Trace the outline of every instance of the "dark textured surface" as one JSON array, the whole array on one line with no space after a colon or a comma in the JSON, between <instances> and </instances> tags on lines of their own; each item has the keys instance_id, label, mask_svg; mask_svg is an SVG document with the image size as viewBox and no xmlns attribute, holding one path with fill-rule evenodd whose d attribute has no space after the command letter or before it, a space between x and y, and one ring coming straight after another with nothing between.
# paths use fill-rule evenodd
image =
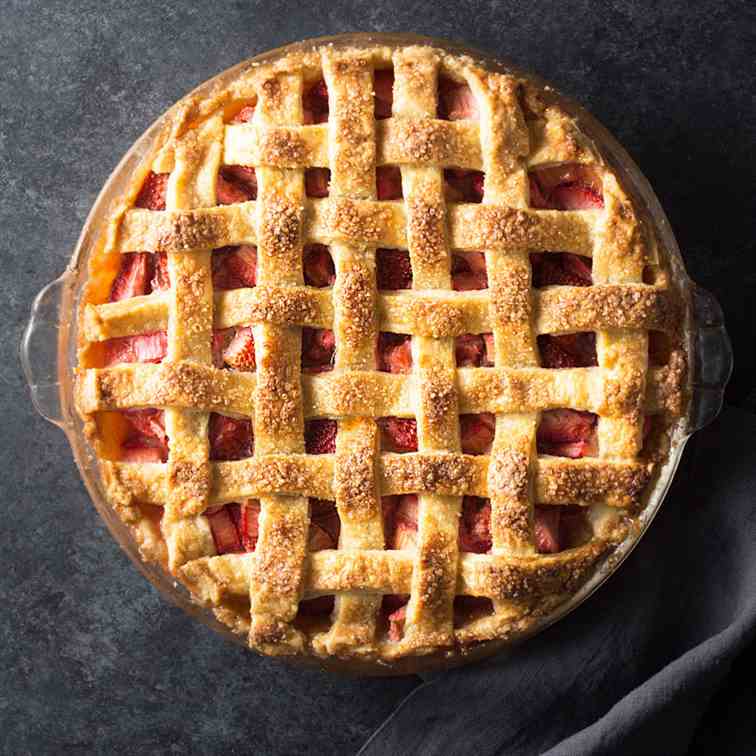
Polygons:
<instances>
[{"instance_id":1,"label":"dark textured surface","mask_svg":"<svg viewBox=\"0 0 756 756\"><path fill-rule=\"evenodd\" d=\"M3 262L0 296L10 314L0 341L0 407L6 432L0 455L6 516L0 535L0 747L5 752L59 752L65 749L109 752L354 752L391 708L414 684L414 680L350 681L287 668L232 647L161 600L121 553L89 504L62 434L32 413L15 353L33 294L63 270L94 197L123 152L154 118L194 85L243 58L302 37L346 31L412 31L448 37L490 49L542 75L586 105L625 145L652 183L672 223L692 276L715 292L725 308L736 349L737 368L729 394L730 402L755 408L753 337L756 326L756 229L753 194L756 111L752 54L756 41L753 4L745 2L552 2L426 3L194 3L4 2L0 8L0 246Z\"/></svg>"}]
</instances>

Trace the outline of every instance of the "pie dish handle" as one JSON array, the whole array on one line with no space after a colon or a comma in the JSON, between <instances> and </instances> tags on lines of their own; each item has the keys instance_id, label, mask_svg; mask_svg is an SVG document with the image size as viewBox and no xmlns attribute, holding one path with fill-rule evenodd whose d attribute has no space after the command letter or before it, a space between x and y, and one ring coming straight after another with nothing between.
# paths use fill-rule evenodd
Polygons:
<instances>
[{"instance_id":1,"label":"pie dish handle","mask_svg":"<svg viewBox=\"0 0 756 756\"><path fill-rule=\"evenodd\" d=\"M733 353L731 343L725 328L722 309L715 297L708 291L697 285L692 286L692 309L694 325L693 342L692 396L689 420L689 432L692 433L703 428L716 418L722 407L725 389L733 369Z\"/></svg>"},{"instance_id":2,"label":"pie dish handle","mask_svg":"<svg viewBox=\"0 0 756 756\"><path fill-rule=\"evenodd\" d=\"M61 372L64 366L60 360L64 359L60 335L66 330L68 324L62 308L64 296L70 287L71 271L66 272L43 288L35 298L31 308L31 313L20 344L20 358L33 403L40 415L52 423L60 427L64 426L64 416L61 398Z\"/></svg>"}]
</instances>

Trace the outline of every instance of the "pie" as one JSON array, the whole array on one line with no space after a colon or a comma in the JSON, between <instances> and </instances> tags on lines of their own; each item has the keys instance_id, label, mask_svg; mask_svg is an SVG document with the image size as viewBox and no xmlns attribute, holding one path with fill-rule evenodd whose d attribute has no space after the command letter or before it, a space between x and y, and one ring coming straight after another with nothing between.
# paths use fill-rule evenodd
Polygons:
<instances>
[{"instance_id":1,"label":"pie","mask_svg":"<svg viewBox=\"0 0 756 756\"><path fill-rule=\"evenodd\" d=\"M687 402L686 299L652 229L600 152L554 95L518 75L493 71L466 56L425 45L334 46L322 44L242 67L231 81L182 101L107 220L107 230L93 256L81 310L77 401L111 507L130 528L144 560L157 563L235 634L261 653L361 662L366 666L469 658L527 633L559 609L637 532Z\"/></svg>"}]
</instances>

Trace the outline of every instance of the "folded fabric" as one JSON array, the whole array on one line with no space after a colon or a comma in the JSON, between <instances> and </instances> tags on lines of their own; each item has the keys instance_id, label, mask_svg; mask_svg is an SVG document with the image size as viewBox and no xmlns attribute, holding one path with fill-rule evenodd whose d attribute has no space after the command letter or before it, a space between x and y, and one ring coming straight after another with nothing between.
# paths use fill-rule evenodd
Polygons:
<instances>
[{"instance_id":1,"label":"folded fabric","mask_svg":"<svg viewBox=\"0 0 756 756\"><path fill-rule=\"evenodd\" d=\"M410 693L359 752L365 756L413 754L617 754L685 753L693 741L707 741L700 727L714 696L726 682L736 661L756 635L756 417L727 408L717 421L691 439L669 496L644 539L612 578L572 614L531 640L490 661L436 675ZM743 723L728 730L719 753L756 753L753 708Z\"/></svg>"}]
</instances>

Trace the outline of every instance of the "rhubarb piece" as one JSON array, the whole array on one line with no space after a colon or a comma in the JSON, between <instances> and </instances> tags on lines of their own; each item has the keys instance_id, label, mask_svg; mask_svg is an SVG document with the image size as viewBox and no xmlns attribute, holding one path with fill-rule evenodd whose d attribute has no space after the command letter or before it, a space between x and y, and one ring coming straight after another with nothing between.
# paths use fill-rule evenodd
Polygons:
<instances>
[{"instance_id":1,"label":"rhubarb piece","mask_svg":"<svg viewBox=\"0 0 756 756\"><path fill-rule=\"evenodd\" d=\"M166 204L166 192L169 175L168 173L158 174L150 171L143 184L138 195L135 203L136 207L156 211L160 211L165 210Z\"/></svg>"},{"instance_id":2,"label":"rhubarb piece","mask_svg":"<svg viewBox=\"0 0 756 756\"><path fill-rule=\"evenodd\" d=\"M164 359L167 353L167 334L165 330L131 336L110 338L104 342L104 356L105 368L116 364L140 362L145 363L159 363Z\"/></svg>"},{"instance_id":3,"label":"rhubarb piece","mask_svg":"<svg viewBox=\"0 0 756 756\"><path fill-rule=\"evenodd\" d=\"M323 198L329 196L330 170L327 168L310 168L305 171L305 188L306 196L316 198Z\"/></svg>"},{"instance_id":4,"label":"rhubarb piece","mask_svg":"<svg viewBox=\"0 0 756 756\"><path fill-rule=\"evenodd\" d=\"M542 367L549 368L571 368L595 366L597 362L595 332L581 332L571 334L555 335L547 334L538 336L538 345L540 353Z\"/></svg>"},{"instance_id":5,"label":"rhubarb piece","mask_svg":"<svg viewBox=\"0 0 756 756\"><path fill-rule=\"evenodd\" d=\"M553 285L586 286L592 285L592 268L591 259L569 253L547 252L549 253L531 253L530 258L532 271L533 287L538 288Z\"/></svg>"},{"instance_id":6,"label":"rhubarb piece","mask_svg":"<svg viewBox=\"0 0 756 756\"><path fill-rule=\"evenodd\" d=\"M374 115L377 120L390 118L392 114L394 75L393 69L383 69L374 71Z\"/></svg>"},{"instance_id":7,"label":"rhubarb piece","mask_svg":"<svg viewBox=\"0 0 756 756\"><path fill-rule=\"evenodd\" d=\"M327 122L329 114L328 91L325 81L321 78L308 88L303 95L302 101L303 107L303 120L304 124L315 124Z\"/></svg>"}]
</instances>

